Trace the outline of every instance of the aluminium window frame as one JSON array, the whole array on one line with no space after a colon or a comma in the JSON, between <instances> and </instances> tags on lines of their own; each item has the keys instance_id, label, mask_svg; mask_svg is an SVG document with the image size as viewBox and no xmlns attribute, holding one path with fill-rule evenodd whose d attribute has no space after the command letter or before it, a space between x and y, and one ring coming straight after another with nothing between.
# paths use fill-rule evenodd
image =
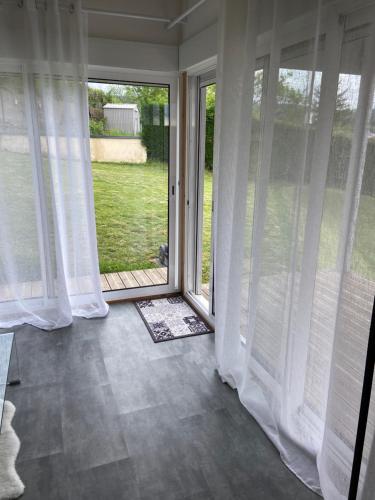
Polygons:
<instances>
[{"instance_id":1,"label":"aluminium window frame","mask_svg":"<svg viewBox=\"0 0 375 500\"><path fill-rule=\"evenodd\" d=\"M185 230L186 234L185 242L184 283L184 294L210 325L214 327L214 294L210 292L208 308L206 300L199 295L200 290L201 272L202 265L201 261L203 214L203 186L205 146L205 108L202 98L206 87L216 83L215 67L211 64L206 67L201 66L198 73L188 73L188 160L185 191L186 210L185 215ZM211 251L209 291L214 291L214 275L213 256L215 252ZM214 233L214 219L212 207L211 238L211 247L213 251ZM213 207L215 206L214 193L213 189Z\"/></svg>"},{"instance_id":2,"label":"aluminium window frame","mask_svg":"<svg viewBox=\"0 0 375 500\"><path fill-rule=\"evenodd\" d=\"M153 285L110 291L102 291L105 301L117 301L148 297L153 297L180 292L179 244L179 162L177 153L178 149L178 75L174 73L145 72L133 70L96 66L89 66L88 75L88 81L95 81L105 83L127 84L169 87L169 140L168 207L168 239L169 251L168 284Z\"/></svg>"},{"instance_id":3,"label":"aluminium window frame","mask_svg":"<svg viewBox=\"0 0 375 500\"><path fill-rule=\"evenodd\" d=\"M188 129L189 133L188 166L188 171L186 191L187 209L188 215L186 219L186 255L184 271L185 275L185 287L184 291L198 308L200 305L191 292L193 284L191 272L191 260L194 255L190 247L193 235L191 220L195 215L193 211L195 206L191 202L191 193L194 193L194 179L190 180L197 160L197 94L199 73L197 74L192 72L189 76L189 120ZM357 5L354 11L350 1L335 2L334 6L330 5L322 6L322 17L321 32L326 34L329 30L330 19L329 12L333 13L338 20L345 18L345 30L349 30L367 23L369 19L375 19L375 6ZM303 41L314 36L314 14L308 14L286 23L282 28L281 39L281 50ZM282 387L278 381L268 373L262 365L253 357L252 372L264 381L266 387L280 398L282 394ZM257 40L256 59L269 59L271 43L271 32L267 32L260 35ZM304 402L299 409L303 412L307 423L317 429L322 429L322 421ZM351 450L328 429L327 433L334 442L343 457L350 457ZM246 356L246 339L241 337L243 349L241 355ZM199 67L202 72L207 71L202 63ZM214 317L210 318L214 324ZM204 311L199 308L203 315Z\"/></svg>"},{"instance_id":4,"label":"aluminium window frame","mask_svg":"<svg viewBox=\"0 0 375 500\"><path fill-rule=\"evenodd\" d=\"M332 34L332 24L335 20L344 25L343 30L344 33L367 24L370 19L375 19L375 6L360 5L353 9L349 1L338 2L334 5L328 5L323 7L321 33L325 35ZM281 50L303 41L309 37L313 37L314 16L309 14L293 20L284 25L281 36ZM253 356L252 361L252 367L254 374L260 378L265 382L265 386L277 396L281 398L282 388L278 380L268 373L262 365L261 366ZM322 432L323 426L321 419L306 404L303 398L302 390L300 390L300 406L296 406L295 410L301 412L305 419L305 424L309 425ZM256 55L257 59L262 58L268 58L271 50L271 33L267 32L258 37L257 44ZM347 444L340 440L330 428L325 431L335 445L341 456L349 463L351 459L351 455L352 451ZM324 56L325 60L335 61L334 55L325 53ZM246 339L241 337L244 354L246 351ZM336 55L340 60L341 47L337 51ZM301 373L301 381L304 380ZM336 33L336 37L341 36ZM329 140L327 136L324 140ZM360 474L363 475L362 469Z\"/></svg>"}]
</instances>

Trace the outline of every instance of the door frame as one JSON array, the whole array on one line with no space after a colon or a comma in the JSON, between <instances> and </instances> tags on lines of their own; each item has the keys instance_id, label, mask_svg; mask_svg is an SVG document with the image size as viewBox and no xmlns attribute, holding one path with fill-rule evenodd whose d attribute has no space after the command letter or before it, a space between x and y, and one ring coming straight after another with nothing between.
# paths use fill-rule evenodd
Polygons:
<instances>
[{"instance_id":1,"label":"door frame","mask_svg":"<svg viewBox=\"0 0 375 500\"><path fill-rule=\"evenodd\" d=\"M210 85L216 83L215 67L211 66L204 68L200 68L199 74L188 74L188 157L186 177L185 196L186 207L185 218L185 251L184 274L184 286L183 293L213 327L214 325L214 294L210 293L208 310L205 301L200 295L202 234L203 214L203 184L205 149L205 105L202 101L202 97L205 93L205 88ZM210 290L214 290L214 280L213 251L211 255ZM214 219L212 211L211 245L213 249ZM215 203L213 198L213 208Z\"/></svg>"},{"instance_id":2,"label":"door frame","mask_svg":"<svg viewBox=\"0 0 375 500\"><path fill-rule=\"evenodd\" d=\"M174 73L169 74L154 72L144 72L115 68L109 68L98 66L89 66L88 79L105 83L132 84L139 84L159 86L167 86L169 90L169 148L168 225L169 264L168 271L168 283L164 285L156 285L109 291L102 291L105 301L118 301L146 297L151 297L180 292L179 247L179 162L177 153L178 145L178 75Z\"/></svg>"}]
</instances>

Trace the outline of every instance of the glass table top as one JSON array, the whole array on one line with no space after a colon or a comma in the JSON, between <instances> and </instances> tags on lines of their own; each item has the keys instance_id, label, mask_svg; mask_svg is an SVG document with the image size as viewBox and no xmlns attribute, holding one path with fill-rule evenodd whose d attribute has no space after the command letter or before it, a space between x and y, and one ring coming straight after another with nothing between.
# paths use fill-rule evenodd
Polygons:
<instances>
[{"instance_id":1,"label":"glass table top","mask_svg":"<svg viewBox=\"0 0 375 500\"><path fill-rule=\"evenodd\" d=\"M0 334L0 430L1 428L3 412L3 407L5 398L5 394L7 385L8 375L12 350L13 343L14 339L14 333L7 333L3 334Z\"/></svg>"}]
</instances>

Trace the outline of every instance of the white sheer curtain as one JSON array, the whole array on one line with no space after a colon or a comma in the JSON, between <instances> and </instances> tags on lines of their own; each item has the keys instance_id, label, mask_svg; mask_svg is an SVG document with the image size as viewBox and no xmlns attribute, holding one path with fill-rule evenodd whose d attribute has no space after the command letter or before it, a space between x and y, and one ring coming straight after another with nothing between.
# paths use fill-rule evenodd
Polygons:
<instances>
[{"instance_id":1,"label":"white sheer curtain","mask_svg":"<svg viewBox=\"0 0 375 500\"><path fill-rule=\"evenodd\" d=\"M62 2L57 0L45 2L4 0L0 5L0 327L8 327L26 322L44 329L53 329L69 324L73 315L92 317L105 315L108 311L100 290L89 146L86 77L87 62L86 39L86 20L81 10L79 1Z\"/></svg>"},{"instance_id":2,"label":"white sheer curtain","mask_svg":"<svg viewBox=\"0 0 375 500\"><path fill-rule=\"evenodd\" d=\"M375 28L370 11L346 12L340 3L302 2L305 12L295 3L286 1L222 0L220 17L216 121L215 130L216 207L215 308L217 366L222 379L238 390L241 401L256 419L279 450L284 463L308 486L328 499L347 499L352 464L375 282L375 121L374 87L375 67ZM374 460L370 456L375 420L374 402L371 409L359 489L367 500L373 494Z\"/></svg>"}]
</instances>

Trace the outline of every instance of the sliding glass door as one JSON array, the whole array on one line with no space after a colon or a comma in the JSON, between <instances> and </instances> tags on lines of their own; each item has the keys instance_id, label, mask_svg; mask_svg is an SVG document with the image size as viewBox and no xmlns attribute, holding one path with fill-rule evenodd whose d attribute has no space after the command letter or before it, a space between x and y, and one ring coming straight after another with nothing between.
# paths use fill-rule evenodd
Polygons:
<instances>
[{"instance_id":1,"label":"sliding glass door","mask_svg":"<svg viewBox=\"0 0 375 500\"><path fill-rule=\"evenodd\" d=\"M171 177L170 152L170 85L127 83L97 79L89 81L88 90L90 134L90 150L92 167L100 273L103 291L108 292L123 290L128 291L143 287L163 287L171 284L171 249L174 257L174 235L171 240L171 213L173 218L175 203L175 178Z\"/></svg>"},{"instance_id":2,"label":"sliding glass door","mask_svg":"<svg viewBox=\"0 0 375 500\"><path fill-rule=\"evenodd\" d=\"M214 262L213 239L213 212L214 208L213 193L213 161L215 102L216 86L214 73L208 73L197 78L192 78L190 88L191 107L190 112L190 129L191 141L189 169L188 175L189 181L189 212L187 232L188 236L188 247L187 272L188 292L210 316L214 314L214 275L213 270Z\"/></svg>"},{"instance_id":3,"label":"sliding glass door","mask_svg":"<svg viewBox=\"0 0 375 500\"><path fill-rule=\"evenodd\" d=\"M195 293L200 294L207 303L208 307L213 287L212 272L213 263L212 240L213 189L213 149L214 131L215 99L216 83L211 83L201 87L199 99L200 103L200 118L199 129L200 133L199 142L199 151L197 197L197 209L196 254L196 274Z\"/></svg>"}]
</instances>

